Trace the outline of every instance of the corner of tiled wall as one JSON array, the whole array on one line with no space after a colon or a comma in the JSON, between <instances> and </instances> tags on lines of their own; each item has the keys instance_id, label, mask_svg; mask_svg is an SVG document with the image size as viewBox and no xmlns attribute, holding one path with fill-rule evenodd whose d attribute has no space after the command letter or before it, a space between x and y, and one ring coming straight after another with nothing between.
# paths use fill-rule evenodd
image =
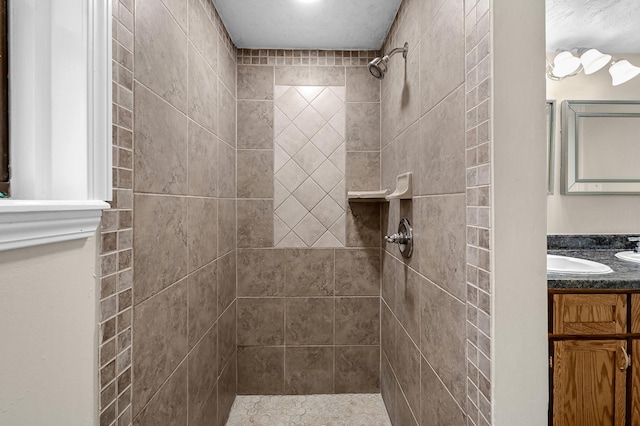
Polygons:
<instances>
[{"instance_id":1,"label":"corner of tiled wall","mask_svg":"<svg viewBox=\"0 0 640 426\"><path fill-rule=\"evenodd\" d=\"M236 348L235 309L236 237L235 224L236 50L211 0L172 2L149 0L113 0L113 203L103 216L99 252L101 267L99 337L100 425L161 424L198 424L204 418L223 425L236 395Z\"/></svg>"},{"instance_id":2,"label":"corner of tiled wall","mask_svg":"<svg viewBox=\"0 0 640 426\"><path fill-rule=\"evenodd\" d=\"M113 28L112 96L113 100L113 198L110 209L104 212L100 232L99 256L101 268L100 285L99 342L99 408L101 425L129 426L132 420L131 409L132 275L132 245L133 241L132 219L133 197L132 175L133 161L133 95L132 91L133 71L133 41L134 7L133 0L114 0L112 4Z\"/></svg>"},{"instance_id":3,"label":"corner of tiled wall","mask_svg":"<svg viewBox=\"0 0 640 426\"><path fill-rule=\"evenodd\" d=\"M492 424L491 382L491 256L491 90L492 79L491 72L490 5L489 0L465 0L466 141L467 195L467 398L468 425L485 426Z\"/></svg>"}]
</instances>

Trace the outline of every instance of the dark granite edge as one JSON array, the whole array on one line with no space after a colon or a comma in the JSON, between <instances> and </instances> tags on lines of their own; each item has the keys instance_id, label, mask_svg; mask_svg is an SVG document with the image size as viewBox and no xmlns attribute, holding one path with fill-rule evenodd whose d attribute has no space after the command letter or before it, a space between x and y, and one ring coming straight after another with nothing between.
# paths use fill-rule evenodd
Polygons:
<instances>
[{"instance_id":1,"label":"dark granite edge","mask_svg":"<svg viewBox=\"0 0 640 426\"><path fill-rule=\"evenodd\" d=\"M610 235L547 235L547 250L616 250L621 251L634 249L636 243L627 241L629 237L638 236L638 234L612 234Z\"/></svg>"}]
</instances>

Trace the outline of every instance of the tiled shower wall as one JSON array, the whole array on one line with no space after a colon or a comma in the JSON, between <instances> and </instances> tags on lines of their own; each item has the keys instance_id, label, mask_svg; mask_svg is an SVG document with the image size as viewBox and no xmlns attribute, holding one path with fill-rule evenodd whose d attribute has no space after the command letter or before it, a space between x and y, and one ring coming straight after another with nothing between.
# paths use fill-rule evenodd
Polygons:
<instances>
[{"instance_id":1,"label":"tiled shower wall","mask_svg":"<svg viewBox=\"0 0 640 426\"><path fill-rule=\"evenodd\" d=\"M345 248L275 248L274 237L274 103L276 86L310 86L323 88L344 88L346 107L345 141L346 147L346 189L379 189L379 82L371 77L364 66L377 52L352 52L241 50L239 56L238 78L238 394L288 394L374 392L379 390L380 349L379 345L380 305L380 209L378 204L346 204Z\"/></svg>"},{"instance_id":2,"label":"tiled shower wall","mask_svg":"<svg viewBox=\"0 0 640 426\"><path fill-rule=\"evenodd\" d=\"M382 310L382 395L394 425L449 425L476 424L478 418L471 410L468 400L477 401L477 389L470 386L479 378L473 375L474 364L467 361L468 336L474 331L466 320L476 312L474 293L467 289L466 270L473 253L467 253L467 240L473 236L467 229L468 178L467 164L475 158L476 151L467 152L465 144L469 142L466 127L468 106L475 104L468 92L465 64L465 7L470 1L432 1L404 0L384 46L385 52L409 42L409 52L406 62L399 54L391 59L388 73L382 84L382 187L392 187L397 173L413 172L413 200L393 201L383 209L383 230L395 232L400 218L408 217L413 226L415 242L412 259L403 259L394 245L387 244L383 249ZM475 234L475 242L488 236Z\"/></svg>"},{"instance_id":3,"label":"tiled shower wall","mask_svg":"<svg viewBox=\"0 0 640 426\"><path fill-rule=\"evenodd\" d=\"M236 394L236 277L236 207L235 150L236 128L236 52L210 0L162 1L158 0L114 1L114 84L114 201L112 210L105 212L102 228L101 361L101 425L196 424L223 424Z\"/></svg>"},{"instance_id":4,"label":"tiled shower wall","mask_svg":"<svg viewBox=\"0 0 640 426\"><path fill-rule=\"evenodd\" d=\"M133 58L134 0L113 0L112 55L113 141L113 199L110 210L104 211L101 224L99 254L101 266L100 287L99 348L99 383L100 389L99 408L101 426L114 424L126 426L132 423L131 401L132 285L133 280L132 259L133 235L132 225L133 191L132 175L133 163Z\"/></svg>"}]
</instances>

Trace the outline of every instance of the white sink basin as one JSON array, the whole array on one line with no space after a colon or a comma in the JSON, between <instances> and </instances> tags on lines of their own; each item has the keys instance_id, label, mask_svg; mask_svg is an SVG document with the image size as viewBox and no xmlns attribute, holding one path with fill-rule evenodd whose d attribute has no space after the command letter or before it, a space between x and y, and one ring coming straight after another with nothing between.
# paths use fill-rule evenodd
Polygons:
<instances>
[{"instance_id":1,"label":"white sink basin","mask_svg":"<svg viewBox=\"0 0 640 426\"><path fill-rule=\"evenodd\" d=\"M615 254L616 257L620 259L632 262L640 263L640 253L637 253L633 251L627 251L623 252L620 252Z\"/></svg>"},{"instance_id":2,"label":"white sink basin","mask_svg":"<svg viewBox=\"0 0 640 426\"><path fill-rule=\"evenodd\" d=\"M566 274L580 274L584 275L593 274L603 274L612 273L613 271L609 266L596 262L578 258L547 254L547 273Z\"/></svg>"}]
</instances>

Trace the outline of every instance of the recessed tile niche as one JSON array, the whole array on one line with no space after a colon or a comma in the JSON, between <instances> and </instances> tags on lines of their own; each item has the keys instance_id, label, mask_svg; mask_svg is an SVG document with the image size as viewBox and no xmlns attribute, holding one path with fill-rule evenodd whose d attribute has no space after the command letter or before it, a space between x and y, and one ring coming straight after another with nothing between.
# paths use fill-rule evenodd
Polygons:
<instances>
[{"instance_id":1,"label":"recessed tile niche","mask_svg":"<svg viewBox=\"0 0 640 426\"><path fill-rule=\"evenodd\" d=\"M274 96L274 242L276 247L345 247L346 202L345 197L345 86L289 86L275 85Z\"/></svg>"}]
</instances>

